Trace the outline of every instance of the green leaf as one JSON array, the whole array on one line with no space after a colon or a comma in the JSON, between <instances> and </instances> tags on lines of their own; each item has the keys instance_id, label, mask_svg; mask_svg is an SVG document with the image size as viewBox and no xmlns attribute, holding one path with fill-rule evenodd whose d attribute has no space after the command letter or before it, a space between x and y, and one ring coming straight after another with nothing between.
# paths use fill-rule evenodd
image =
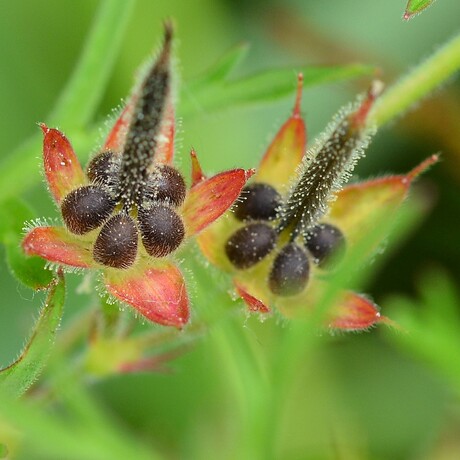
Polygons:
<instances>
[{"instance_id":1,"label":"green leaf","mask_svg":"<svg viewBox=\"0 0 460 460\"><path fill-rule=\"evenodd\" d=\"M434 0L409 0L407 4L403 19L408 20L412 18L413 16L418 14L434 3Z\"/></svg>"},{"instance_id":2,"label":"green leaf","mask_svg":"<svg viewBox=\"0 0 460 460\"><path fill-rule=\"evenodd\" d=\"M191 81L188 86L189 90L193 92L197 88L220 82L228 78L229 74L234 70L247 54L250 46L246 43L241 43L230 50L225 54L203 75Z\"/></svg>"},{"instance_id":3,"label":"green leaf","mask_svg":"<svg viewBox=\"0 0 460 460\"><path fill-rule=\"evenodd\" d=\"M292 94L297 84L296 73L291 67L281 69L273 69L233 80L215 80L208 85L193 83L182 92L183 102L180 107L181 115L186 116L193 112L218 110L241 105L267 102L279 99ZM375 71L374 67L357 64L356 65L327 67L305 67L298 70L304 74L304 87L308 87L371 74Z\"/></svg>"},{"instance_id":4,"label":"green leaf","mask_svg":"<svg viewBox=\"0 0 460 460\"><path fill-rule=\"evenodd\" d=\"M45 268L46 261L38 257L29 257L25 255L21 247L24 223L31 220L35 215L23 201L13 198L3 202L0 206L0 211L2 218L0 221L0 241L4 244L6 249L7 263L13 275L20 281L27 286L36 290L46 288L53 281L53 273Z\"/></svg>"},{"instance_id":5,"label":"green leaf","mask_svg":"<svg viewBox=\"0 0 460 460\"><path fill-rule=\"evenodd\" d=\"M0 389L13 396L19 396L25 392L35 381L45 365L55 340L55 336L62 317L65 294L65 282L62 274L59 274L50 288L46 302L41 311L30 339L17 360L7 367L0 370Z\"/></svg>"}]
</instances>

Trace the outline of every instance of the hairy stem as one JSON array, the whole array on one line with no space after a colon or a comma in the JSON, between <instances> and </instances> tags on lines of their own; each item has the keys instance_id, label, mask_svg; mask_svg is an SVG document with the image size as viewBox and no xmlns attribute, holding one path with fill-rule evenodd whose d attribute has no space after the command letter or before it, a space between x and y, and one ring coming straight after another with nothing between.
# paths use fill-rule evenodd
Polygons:
<instances>
[{"instance_id":1,"label":"hairy stem","mask_svg":"<svg viewBox=\"0 0 460 460\"><path fill-rule=\"evenodd\" d=\"M375 105L369 116L369 123L380 126L392 120L403 113L411 106L425 97L438 86L457 72L460 68L460 32L450 41L441 48L386 91Z\"/></svg>"}]
</instances>

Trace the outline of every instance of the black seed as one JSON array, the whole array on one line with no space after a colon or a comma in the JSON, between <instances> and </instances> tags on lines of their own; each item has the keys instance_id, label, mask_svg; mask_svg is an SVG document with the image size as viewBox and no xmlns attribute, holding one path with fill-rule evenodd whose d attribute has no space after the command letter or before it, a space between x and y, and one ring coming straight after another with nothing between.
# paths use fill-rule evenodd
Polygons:
<instances>
[{"instance_id":1,"label":"black seed","mask_svg":"<svg viewBox=\"0 0 460 460\"><path fill-rule=\"evenodd\" d=\"M283 248L276 257L273 264L269 277L269 287L274 294L281 296L292 296L298 294L303 291L308 281L309 275L309 262L305 251L295 243L290 243Z\"/></svg>"},{"instance_id":2,"label":"black seed","mask_svg":"<svg viewBox=\"0 0 460 460\"><path fill-rule=\"evenodd\" d=\"M100 226L111 214L116 204L112 197L104 190L99 187L92 185L81 187L72 191L66 196L61 205L61 210L64 221L67 227L72 233L79 234L84 234Z\"/></svg>"},{"instance_id":3,"label":"black seed","mask_svg":"<svg viewBox=\"0 0 460 460\"><path fill-rule=\"evenodd\" d=\"M140 209L138 217L139 224L143 243L146 250L151 256L158 257L164 257L179 247L185 235L185 229L182 221L179 215L172 209L167 206L157 204L148 209Z\"/></svg>"},{"instance_id":4,"label":"black seed","mask_svg":"<svg viewBox=\"0 0 460 460\"><path fill-rule=\"evenodd\" d=\"M137 254L138 238L138 232L134 220L127 214L121 213L109 219L102 228L96 240L93 250L93 256L96 262L110 267L124 269L130 267L134 262Z\"/></svg>"},{"instance_id":5,"label":"black seed","mask_svg":"<svg viewBox=\"0 0 460 460\"><path fill-rule=\"evenodd\" d=\"M226 254L231 263L237 268L242 269L248 268L256 264L272 251L275 246L277 236L275 230L268 225L263 223L251 223L235 232L228 240L225 247Z\"/></svg>"},{"instance_id":6,"label":"black seed","mask_svg":"<svg viewBox=\"0 0 460 460\"><path fill-rule=\"evenodd\" d=\"M120 159L118 155L114 154L114 152L107 150L95 156L89 163L87 167L86 174L90 181L96 184L108 186L113 189L117 186L120 167Z\"/></svg>"},{"instance_id":7,"label":"black seed","mask_svg":"<svg viewBox=\"0 0 460 460\"><path fill-rule=\"evenodd\" d=\"M274 220L277 216L277 210L281 203L281 196L272 186L262 183L254 183L244 188L241 194L242 201L236 204L234 213L236 218L240 220Z\"/></svg>"},{"instance_id":8,"label":"black seed","mask_svg":"<svg viewBox=\"0 0 460 460\"><path fill-rule=\"evenodd\" d=\"M173 167L166 165L162 165L157 167L155 171L150 174L143 198L147 200L161 201L176 207L182 204L186 195L186 184L181 174Z\"/></svg>"},{"instance_id":9,"label":"black seed","mask_svg":"<svg viewBox=\"0 0 460 460\"><path fill-rule=\"evenodd\" d=\"M342 233L338 228L329 224L319 224L310 229L305 236L305 243L307 248L314 258L315 263L317 263L320 268L331 268L343 258L345 252L346 246L344 235Z\"/></svg>"}]
</instances>

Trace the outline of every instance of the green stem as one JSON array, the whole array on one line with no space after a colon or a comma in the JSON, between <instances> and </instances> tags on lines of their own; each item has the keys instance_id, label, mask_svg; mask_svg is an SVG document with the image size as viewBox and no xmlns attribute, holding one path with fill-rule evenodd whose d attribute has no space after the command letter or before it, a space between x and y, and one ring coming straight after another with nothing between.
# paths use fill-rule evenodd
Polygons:
<instances>
[{"instance_id":1,"label":"green stem","mask_svg":"<svg viewBox=\"0 0 460 460\"><path fill-rule=\"evenodd\" d=\"M106 0L101 3L96 15L79 60L51 115L52 122L58 122L62 126L70 125L80 127L86 126L90 120L100 101L105 89L119 51L130 14L135 2L131 0Z\"/></svg>"},{"instance_id":2,"label":"green stem","mask_svg":"<svg viewBox=\"0 0 460 460\"><path fill-rule=\"evenodd\" d=\"M375 123L380 126L392 120L428 94L443 82L448 79L460 69L460 33L398 82L387 90L377 102L369 117L369 121Z\"/></svg>"},{"instance_id":3,"label":"green stem","mask_svg":"<svg viewBox=\"0 0 460 460\"><path fill-rule=\"evenodd\" d=\"M48 122L53 125L57 124L71 128L66 131L77 151L79 147L88 151L94 138L93 133L85 129L97 106L112 70L115 59L118 53L134 1L130 0L105 0L101 5L96 15L81 56L70 80L59 98L56 106ZM31 179L37 170L38 164L37 157L41 150L41 137L37 130L37 135L30 138L0 162L0 169L2 173L2 180L0 184L0 201L7 197L16 195L35 182Z\"/></svg>"}]
</instances>

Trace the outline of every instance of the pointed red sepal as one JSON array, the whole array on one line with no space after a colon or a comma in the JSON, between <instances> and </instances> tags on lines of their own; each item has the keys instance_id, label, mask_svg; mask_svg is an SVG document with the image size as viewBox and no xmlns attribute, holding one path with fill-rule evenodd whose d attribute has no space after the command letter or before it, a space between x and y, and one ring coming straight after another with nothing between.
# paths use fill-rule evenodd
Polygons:
<instances>
[{"instance_id":1,"label":"pointed red sepal","mask_svg":"<svg viewBox=\"0 0 460 460\"><path fill-rule=\"evenodd\" d=\"M358 130L364 127L367 121L368 115L376 100L380 95L383 91L384 87L383 83L379 80L374 80L371 85L364 100L362 102L358 109L350 115L350 120L352 125L354 129Z\"/></svg>"},{"instance_id":2,"label":"pointed red sepal","mask_svg":"<svg viewBox=\"0 0 460 460\"><path fill-rule=\"evenodd\" d=\"M199 161L197 157L196 152L193 148L190 153L191 159L191 182L192 180L191 186L193 187L199 183L200 182L206 179L206 177L203 172Z\"/></svg>"},{"instance_id":3,"label":"pointed red sepal","mask_svg":"<svg viewBox=\"0 0 460 460\"><path fill-rule=\"evenodd\" d=\"M91 245L89 242L81 240L72 235L63 227L36 227L27 234L22 242L22 246L26 254L31 255L37 255L50 262L80 268L88 268L95 265L92 259Z\"/></svg>"},{"instance_id":4,"label":"pointed red sepal","mask_svg":"<svg viewBox=\"0 0 460 460\"><path fill-rule=\"evenodd\" d=\"M121 152L124 144L128 128L131 121L132 116L137 97L133 95L129 100L119 115L114 124L106 139L103 149L106 150L112 150L119 153Z\"/></svg>"},{"instance_id":5,"label":"pointed red sepal","mask_svg":"<svg viewBox=\"0 0 460 460\"><path fill-rule=\"evenodd\" d=\"M85 180L84 172L79 162L69 141L59 130L48 128L44 123L38 124L42 130L44 135L43 146L43 160L45 173L50 190L56 202L60 203L69 192L83 184Z\"/></svg>"},{"instance_id":6,"label":"pointed red sepal","mask_svg":"<svg viewBox=\"0 0 460 460\"><path fill-rule=\"evenodd\" d=\"M174 155L175 121L174 106L170 102L165 111L164 118L160 132L158 136L158 143L155 155L155 161L159 163L171 165L173 163Z\"/></svg>"},{"instance_id":7,"label":"pointed red sepal","mask_svg":"<svg viewBox=\"0 0 460 460\"><path fill-rule=\"evenodd\" d=\"M133 307L142 315L149 320L159 324L181 328L189 321L189 302L184 279L179 269L170 262L165 261L154 266L145 264L126 271L122 270L106 270L104 276L106 287L109 293L123 302Z\"/></svg>"},{"instance_id":8,"label":"pointed red sepal","mask_svg":"<svg viewBox=\"0 0 460 460\"><path fill-rule=\"evenodd\" d=\"M303 84L303 76L299 73L298 82L297 95L292 115L282 126L278 132L261 160L255 180L259 182L267 183L280 190L290 183L291 178L302 159L306 150L307 136L305 123L300 112L300 107Z\"/></svg>"},{"instance_id":9,"label":"pointed red sepal","mask_svg":"<svg viewBox=\"0 0 460 460\"><path fill-rule=\"evenodd\" d=\"M153 356L142 358L136 361L122 363L118 369L120 373L137 373L146 372L169 373L173 370L168 364L175 359L182 355L188 347L181 347L168 352L166 352Z\"/></svg>"},{"instance_id":10,"label":"pointed red sepal","mask_svg":"<svg viewBox=\"0 0 460 460\"><path fill-rule=\"evenodd\" d=\"M210 178L200 182L191 188L187 196L182 209L182 214L188 236L194 235L202 230L213 222L229 209L240 194L241 190L249 178L254 174L255 170L234 169L216 175Z\"/></svg>"},{"instance_id":11,"label":"pointed red sepal","mask_svg":"<svg viewBox=\"0 0 460 460\"><path fill-rule=\"evenodd\" d=\"M250 294L245 290L243 286L236 281L234 281L235 288L237 293L246 304L250 312L261 313L266 314L271 312L270 308L263 303L262 301Z\"/></svg>"},{"instance_id":12,"label":"pointed red sepal","mask_svg":"<svg viewBox=\"0 0 460 460\"><path fill-rule=\"evenodd\" d=\"M376 222L382 222L386 218L391 219L406 198L412 183L422 172L438 161L438 155L432 155L406 175L394 175L349 185L337 193L337 199L332 203L328 217L330 221L340 227L350 244L361 240L364 235L372 234L375 230ZM376 241L377 245L381 241Z\"/></svg>"},{"instance_id":13,"label":"pointed red sepal","mask_svg":"<svg viewBox=\"0 0 460 460\"><path fill-rule=\"evenodd\" d=\"M329 327L341 330L350 331L365 330L379 323L389 321L381 315L379 309L373 302L361 295L351 292L347 292L332 313L333 319L329 322Z\"/></svg>"}]
</instances>

